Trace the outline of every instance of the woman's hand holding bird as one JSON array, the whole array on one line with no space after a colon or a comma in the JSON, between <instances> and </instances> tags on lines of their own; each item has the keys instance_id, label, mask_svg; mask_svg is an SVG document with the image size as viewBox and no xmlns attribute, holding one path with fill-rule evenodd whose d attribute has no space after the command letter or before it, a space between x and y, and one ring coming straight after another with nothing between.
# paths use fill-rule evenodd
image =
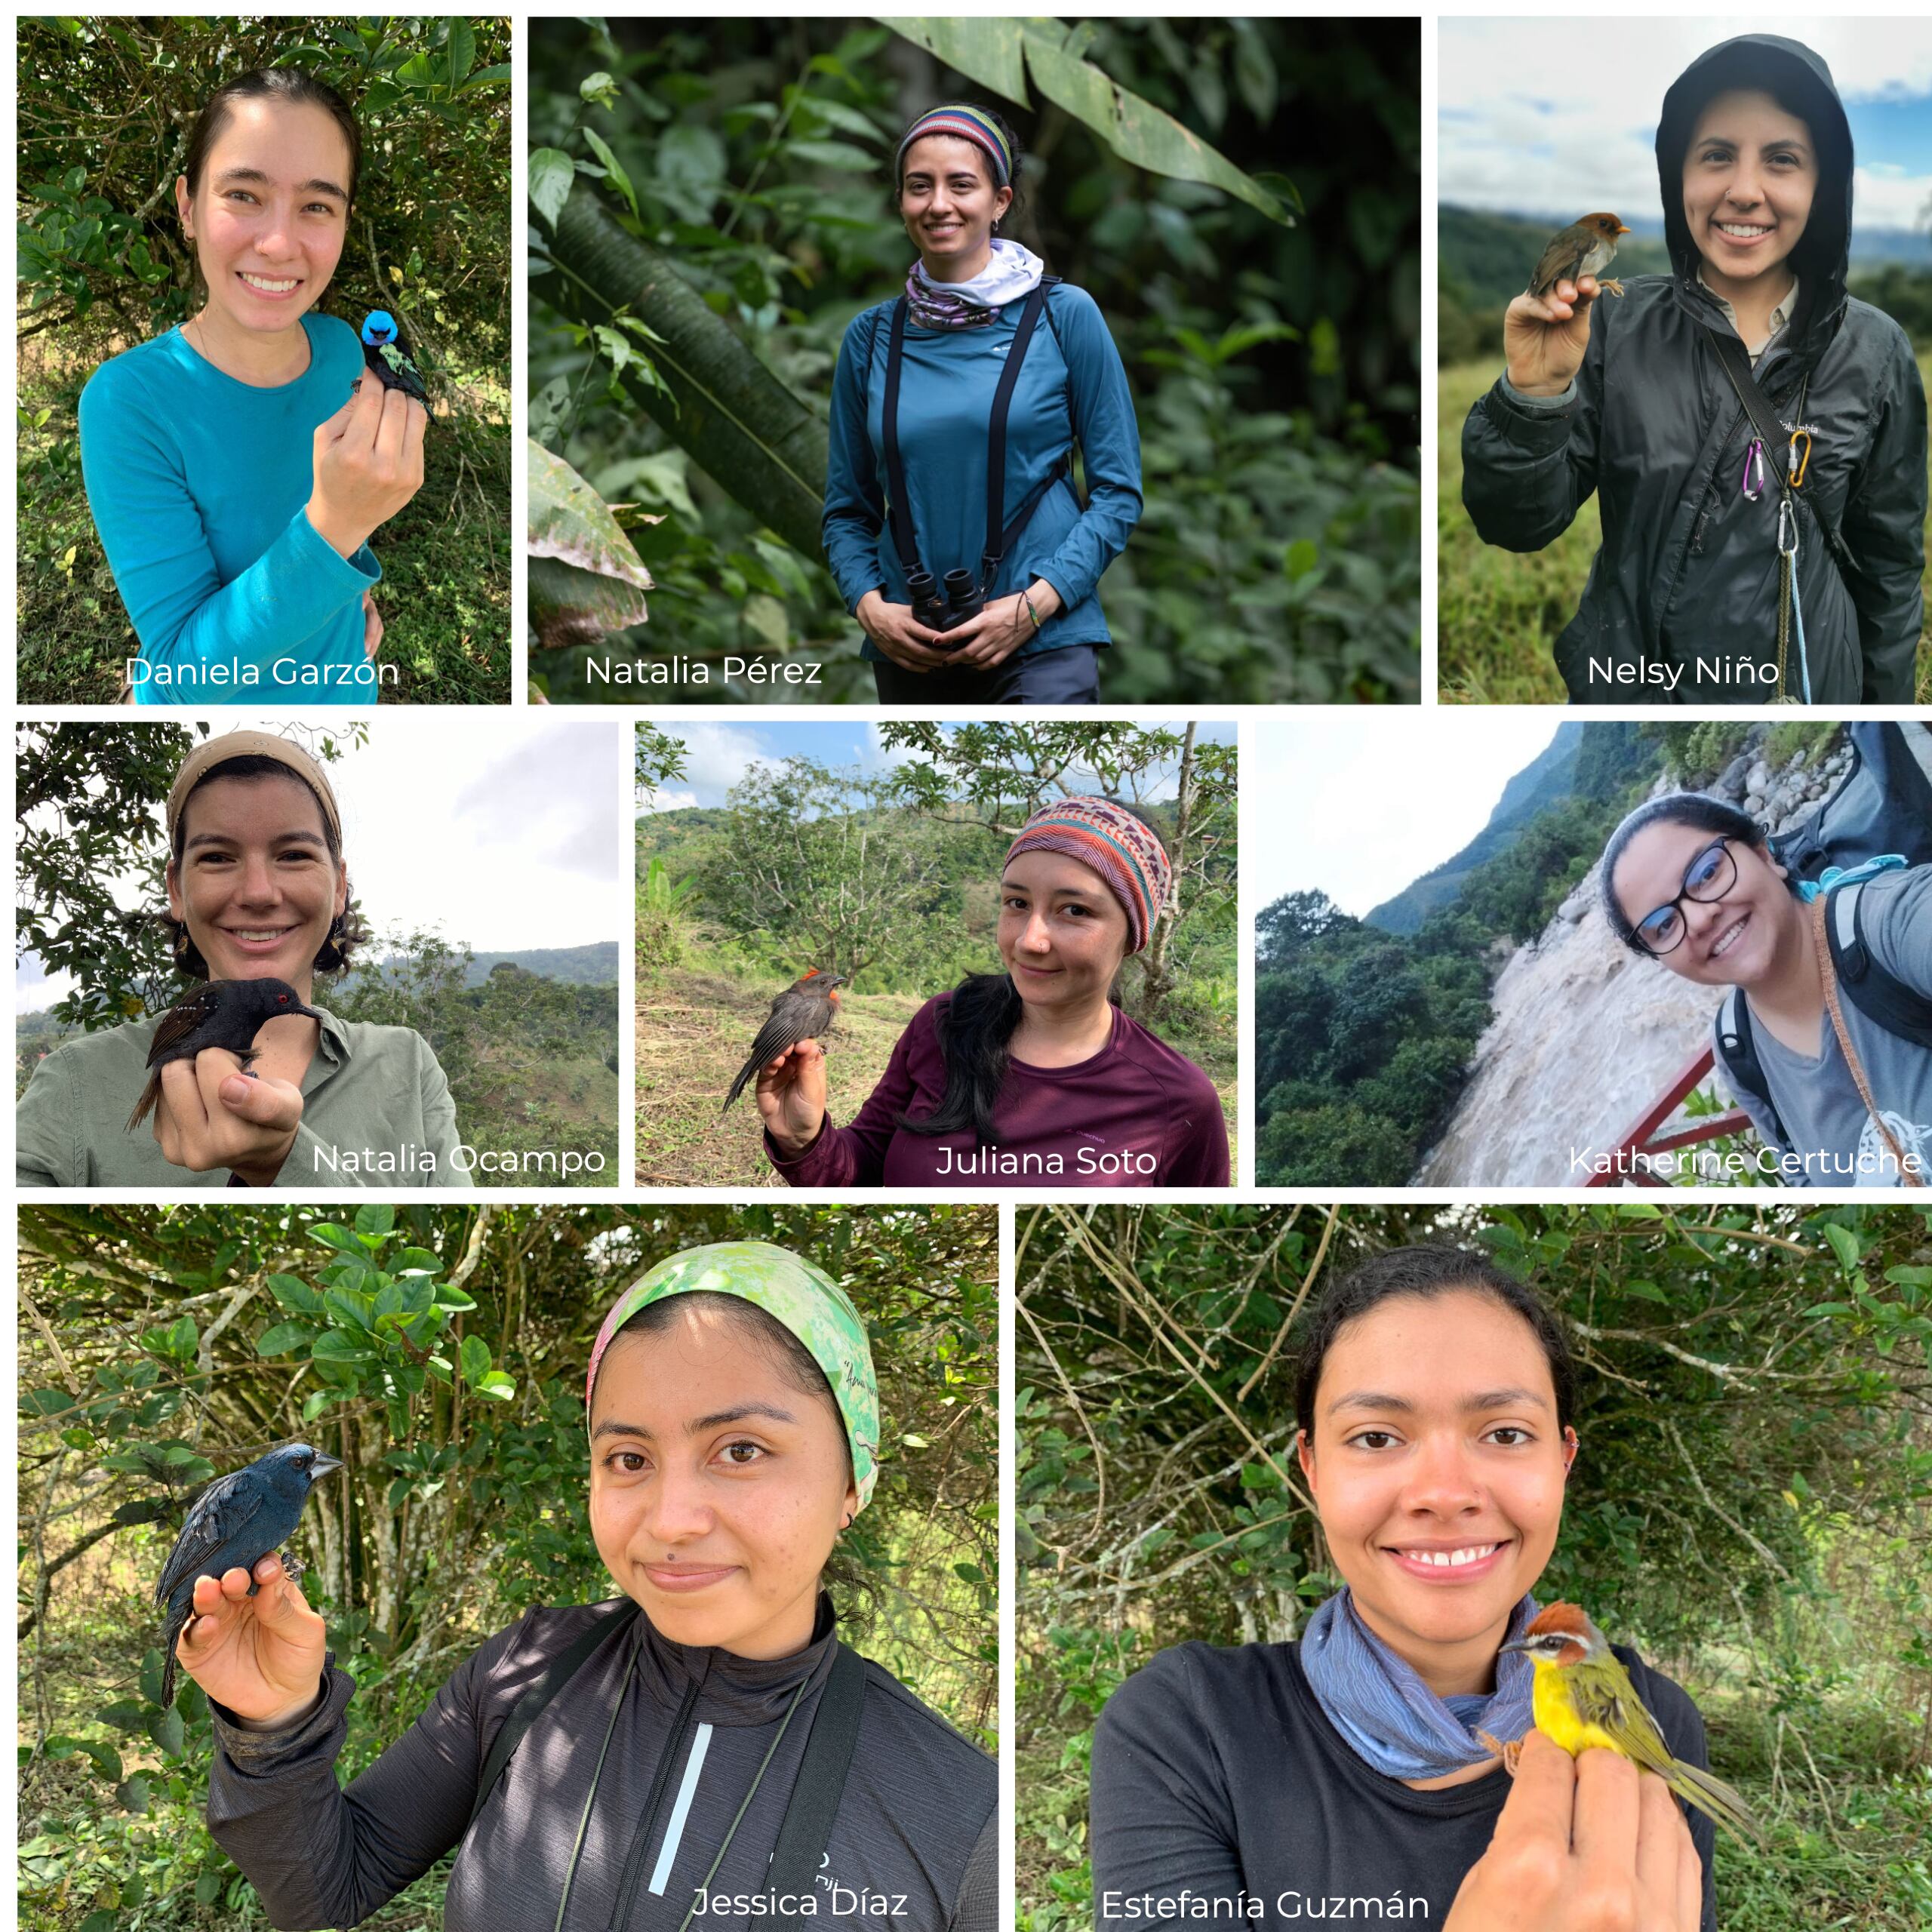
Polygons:
<instances>
[{"instance_id":1,"label":"woman's hand holding bird","mask_svg":"<svg viewBox=\"0 0 1932 1932\"><path fill-rule=\"evenodd\" d=\"M252 1078L242 1073L237 1057L222 1048L210 1048L192 1060L172 1062L159 1069L162 1095L155 1112L155 1136L165 1158L174 1165L198 1173L229 1168L251 1186L271 1185L293 1147L304 1109L299 1080L279 1077L272 1054L265 1048L257 1065L263 1070Z\"/></svg>"},{"instance_id":2,"label":"woman's hand holding bird","mask_svg":"<svg viewBox=\"0 0 1932 1932\"><path fill-rule=\"evenodd\" d=\"M1591 306L1601 292L1595 278L1585 274L1574 281L1561 279L1543 296L1523 294L1513 298L1505 313L1504 343L1509 383L1525 395L1555 395L1567 389L1581 366L1589 337Z\"/></svg>"},{"instance_id":3,"label":"woman's hand holding bird","mask_svg":"<svg viewBox=\"0 0 1932 1932\"><path fill-rule=\"evenodd\" d=\"M977 614L948 635L960 641L952 655L955 663L983 670L995 667L1037 634L1033 614L1037 613L1041 626L1062 607L1058 593L1044 580L1038 580L1024 593L990 601Z\"/></svg>"},{"instance_id":4,"label":"woman's hand holding bird","mask_svg":"<svg viewBox=\"0 0 1932 1932\"><path fill-rule=\"evenodd\" d=\"M254 1564L255 1595L249 1596L250 1571L232 1567L219 1578L204 1575L195 1580L192 1599L195 1616L183 1631L177 1652L183 1666L209 1697L255 1728L276 1728L301 1716L317 1702L326 1655L326 1626L321 1616L309 1607L297 1583L286 1576L279 1557L271 1553Z\"/></svg>"},{"instance_id":5,"label":"woman's hand holding bird","mask_svg":"<svg viewBox=\"0 0 1932 1932\"><path fill-rule=\"evenodd\" d=\"M905 669L921 673L944 668L955 662L953 653L934 648L931 641L936 634L915 620L910 605L890 603L880 590L874 589L861 598L854 614L864 631L888 659Z\"/></svg>"},{"instance_id":6,"label":"woman's hand holding bird","mask_svg":"<svg viewBox=\"0 0 1932 1932\"><path fill-rule=\"evenodd\" d=\"M341 555L352 556L377 528L396 515L416 495L423 481L423 443L429 417L422 405L398 389L389 389L365 377L347 404L316 429L313 441L313 482L306 512L311 526Z\"/></svg>"},{"instance_id":7,"label":"woman's hand holding bird","mask_svg":"<svg viewBox=\"0 0 1932 1932\"><path fill-rule=\"evenodd\" d=\"M1514 1782L1487 1850L1464 1877L1444 1932L1699 1932L1702 1900L1702 1865L1678 1804L1662 1780L1611 1751L1591 1749L1575 1758L1536 1730L1524 1740Z\"/></svg>"},{"instance_id":8,"label":"woman's hand holding bird","mask_svg":"<svg viewBox=\"0 0 1932 1932\"><path fill-rule=\"evenodd\" d=\"M757 1103L771 1139L789 1159L803 1153L817 1140L823 1128L829 1100L823 1048L814 1038L799 1041L759 1071L755 1090Z\"/></svg>"}]
</instances>

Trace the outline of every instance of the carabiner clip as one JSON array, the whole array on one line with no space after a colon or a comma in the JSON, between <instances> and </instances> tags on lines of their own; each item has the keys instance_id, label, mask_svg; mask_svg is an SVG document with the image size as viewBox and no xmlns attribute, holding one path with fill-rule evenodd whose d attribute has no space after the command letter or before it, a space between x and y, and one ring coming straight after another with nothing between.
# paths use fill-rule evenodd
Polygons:
<instances>
[{"instance_id":1,"label":"carabiner clip","mask_svg":"<svg viewBox=\"0 0 1932 1932\"><path fill-rule=\"evenodd\" d=\"M1802 485L1807 469L1812 446L1812 438L1809 432L1801 426L1792 432L1788 455L1788 478L1790 486L1795 488Z\"/></svg>"},{"instance_id":2,"label":"carabiner clip","mask_svg":"<svg viewBox=\"0 0 1932 1932\"><path fill-rule=\"evenodd\" d=\"M1746 500L1755 502L1761 497L1765 485L1764 447L1761 439L1754 437L1748 446L1740 485L1741 493Z\"/></svg>"},{"instance_id":3,"label":"carabiner clip","mask_svg":"<svg viewBox=\"0 0 1932 1932\"><path fill-rule=\"evenodd\" d=\"M1797 527L1792 506L1789 498L1781 497L1779 506L1776 542L1778 553L1792 558L1795 565L1798 546Z\"/></svg>"}]
</instances>

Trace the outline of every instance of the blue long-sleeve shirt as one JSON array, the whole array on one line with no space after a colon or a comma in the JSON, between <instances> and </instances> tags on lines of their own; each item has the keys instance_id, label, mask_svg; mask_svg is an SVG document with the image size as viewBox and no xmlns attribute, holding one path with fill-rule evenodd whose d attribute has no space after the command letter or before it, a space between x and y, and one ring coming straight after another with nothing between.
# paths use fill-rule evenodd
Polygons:
<instances>
[{"instance_id":1,"label":"blue long-sleeve shirt","mask_svg":"<svg viewBox=\"0 0 1932 1932\"><path fill-rule=\"evenodd\" d=\"M312 487L314 431L346 401L365 363L355 332L340 319L310 313L301 318L312 352L308 371L288 385L260 389L235 380L200 356L175 328L103 364L86 384L79 405L81 451L88 500L110 567L142 649L132 677L137 703L373 703L377 689L364 653L362 597L382 574L367 546L346 559L318 534L304 512Z\"/></svg>"},{"instance_id":2,"label":"blue long-sleeve shirt","mask_svg":"<svg viewBox=\"0 0 1932 1932\"><path fill-rule=\"evenodd\" d=\"M1052 584L1063 606L1020 651L1023 656L1074 645L1107 645L1111 641L1096 589L1101 574L1123 549L1142 509L1140 439L1123 362L1095 303L1084 291L1061 282L1049 290L1048 312L1031 339L1010 404L1004 478L1006 518L1078 441L1090 500L1083 512L1068 478L1049 488L1004 560L988 597L1009 595L1041 578ZM990 326L905 331L897 428L913 530L921 563L939 579L955 568L976 571L986 540L986 464L993 395L1024 303L1004 306ZM830 567L849 611L875 588L896 604L910 601L903 571L884 519L883 406L892 302L862 312L845 332L835 374L823 535ZM868 638L862 654L875 660L883 655Z\"/></svg>"}]
</instances>

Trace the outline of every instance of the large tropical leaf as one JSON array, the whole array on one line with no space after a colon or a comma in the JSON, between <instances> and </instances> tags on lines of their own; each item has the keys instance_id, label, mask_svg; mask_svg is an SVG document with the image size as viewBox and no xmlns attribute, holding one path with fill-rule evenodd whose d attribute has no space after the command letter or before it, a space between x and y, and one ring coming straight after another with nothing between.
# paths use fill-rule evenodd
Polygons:
<instances>
[{"instance_id":1,"label":"large tropical leaf","mask_svg":"<svg viewBox=\"0 0 1932 1932\"><path fill-rule=\"evenodd\" d=\"M644 592L653 588L651 578L608 505L572 466L532 439L527 443L528 473L528 597L531 620L545 646L599 640L605 633L642 623L647 616Z\"/></svg>"},{"instance_id":2,"label":"large tropical leaf","mask_svg":"<svg viewBox=\"0 0 1932 1932\"><path fill-rule=\"evenodd\" d=\"M551 257L559 272L549 287L558 309L583 323L608 325L620 312L640 319L656 334L647 352L665 387L660 392L628 370L620 374L628 392L707 475L760 521L804 555L818 556L829 442L825 424L764 365L660 252L626 231L580 180L558 213Z\"/></svg>"},{"instance_id":3,"label":"large tropical leaf","mask_svg":"<svg viewBox=\"0 0 1932 1932\"><path fill-rule=\"evenodd\" d=\"M1204 183L1230 193L1284 226L1294 225L1294 213L1274 194L1165 112L1123 88L1076 51L1081 29L1053 20L989 17L894 19L877 17L886 26L934 54L946 66L1022 106L1029 106L1027 75L1047 98L1091 129L1121 159L1158 175Z\"/></svg>"}]
</instances>

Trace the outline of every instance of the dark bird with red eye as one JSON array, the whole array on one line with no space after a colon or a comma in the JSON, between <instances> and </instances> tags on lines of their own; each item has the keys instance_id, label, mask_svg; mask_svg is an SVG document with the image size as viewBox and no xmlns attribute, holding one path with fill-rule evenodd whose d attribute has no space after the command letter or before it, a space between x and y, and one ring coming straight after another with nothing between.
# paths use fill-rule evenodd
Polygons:
<instances>
[{"instance_id":1,"label":"dark bird with red eye","mask_svg":"<svg viewBox=\"0 0 1932 1932\"><path fill-rule=\"evenodd\" d=\"M295 1014L321 1021L321 1014L302 1001L294 988L278 978L210 981L195 988L162 1015L146 1058L150 1075L127 1125L134 1132L151 1113L162 1095L161 1069L170 1062L192 1060L207 1048L221 1048L235 1054L246 1073L259 1054L253 1043L264 1024L277 1017Z\"/></svg>"}]
</instances>

